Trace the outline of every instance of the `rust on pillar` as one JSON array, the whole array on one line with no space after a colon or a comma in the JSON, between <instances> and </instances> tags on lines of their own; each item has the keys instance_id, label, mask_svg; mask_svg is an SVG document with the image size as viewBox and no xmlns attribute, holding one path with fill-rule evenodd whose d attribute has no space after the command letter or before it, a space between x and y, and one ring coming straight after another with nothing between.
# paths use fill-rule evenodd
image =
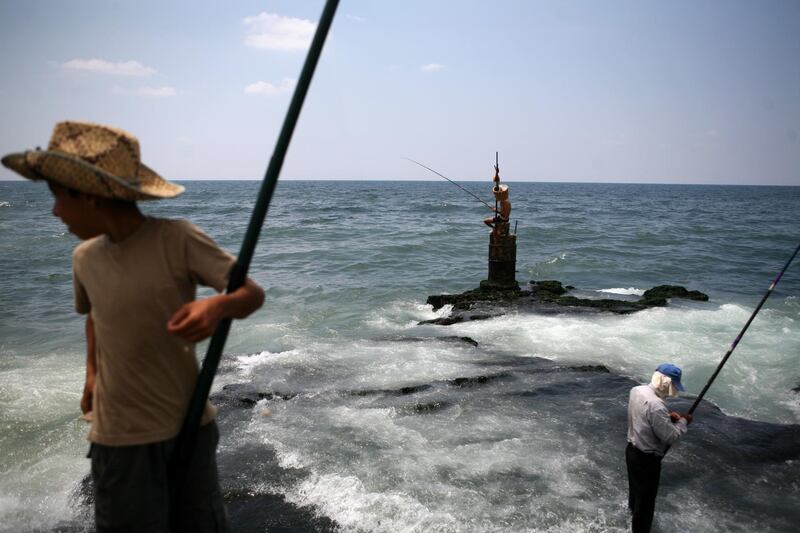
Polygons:
<instances>
[{"instance_id":1,"label":"rust on pillar","mask_svg":"<svg viewBox=\"0 0 800 533\"><path fill-rule=\"evenodd\" d=\"M496 161L493 179L494 184L492 192L496 200L495 215L484 220L487 225L491 227L488 260L488 279L481 281L480 288L489 289L518 289L519 286L515 278L516 256L516 235L510 233L510 221L511 205L508 186L500 183L499 166Z\"/></svg>"}]
</instances>

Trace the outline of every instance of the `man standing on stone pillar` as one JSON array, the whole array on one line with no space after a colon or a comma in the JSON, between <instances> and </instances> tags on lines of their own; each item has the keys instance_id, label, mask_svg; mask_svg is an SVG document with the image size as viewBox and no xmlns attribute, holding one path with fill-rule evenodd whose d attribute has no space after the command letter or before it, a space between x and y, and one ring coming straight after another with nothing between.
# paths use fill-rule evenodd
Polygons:
<instances>
[{"instance_id":1,"label":"man standing on stone pillar","mask_svg":"<svg viewBox=\"0 0 800 533\"><path fill-rule=\"evenodd\" d=\"M508 185L500 185L498 182L492 190L496 200L499 204L499 208L494 208L495 216L486 218L484 221L486 225L493 228L493 235L507 235L509 232L509 224L511 208L511 203L509 199Z\"/></svg>"},{"instance_id":2,"label":"man standing on stone pillar","mask_svg":"<svg viewBox=\"0 0 800 533\"><path fill-rule=\"evenodd\" d=\"M484 219L485 224L492 228L489 237L488 272L488 279L481 281L481 288L496 290L514 289L518 290L519 286L515 279L516 253L516 235L510 235L510 226L511 203L509 199L509 186L500 183L499 166L496 161L493 179L494 184L492 192L496 200L495 208L489 208L494 212L494 216Z\"/></svg>"},{"instance_id":3,"label":"man standing on stone pillar","mask_svg":"<svg viewBox=\"0 0 800 533\"><path fill-rule=\"evenodd\" d=\"M492 190L496 200L496 204L494 210L496 216L487 218L483 221L486 225L493 228L492 235L492 239L502 235L508 235L511 206L509 199L508 186L500 184L499 166L498 155L496 152L496 163L494 166L495 173L492 179L494 186Z\"/></svg>"}]
</instances>

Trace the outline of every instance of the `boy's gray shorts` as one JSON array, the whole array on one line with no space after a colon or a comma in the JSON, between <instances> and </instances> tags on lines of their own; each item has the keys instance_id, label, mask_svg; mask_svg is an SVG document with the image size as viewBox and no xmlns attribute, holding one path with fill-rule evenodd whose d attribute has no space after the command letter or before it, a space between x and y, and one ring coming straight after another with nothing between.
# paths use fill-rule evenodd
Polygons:
<instances>
[{"instance_id":1,"label":"boy's gray shorts","mask_svg":"<svg viewBox=\"0 0 800 533\"><path fill-rule=\"evenodd\" d=\"M166 533L191 532L228 533L229 529L218 479L216 460L216 448L219 437L217 424L213 421L199 429L196 448L188 473L179 508L178 529L174 532L169 529L170 504L167 477L169 459L176 439L144 445L115 447L93 444L91 451L91 468L95 494L95 513L97 533L137 532Z\"/></svg>"}]
</instances>

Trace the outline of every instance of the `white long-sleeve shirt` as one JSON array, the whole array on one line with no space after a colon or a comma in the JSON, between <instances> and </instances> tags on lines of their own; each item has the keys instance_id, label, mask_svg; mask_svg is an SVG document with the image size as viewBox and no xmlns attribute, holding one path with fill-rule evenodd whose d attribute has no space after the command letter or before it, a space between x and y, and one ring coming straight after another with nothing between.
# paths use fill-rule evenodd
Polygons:
<instances>
[{"instance_id":1,"label":"white long-sleeve shirt","mask_svg":"<svg viewBox=\"0 0 800 533\"><path fill-rule=\"evenodd\" d=\"M683 417L677 422L672 422L666 404L656 393L654 389L650 384L633 387L630 391L628 413L628 429L627 440L641 451L663 456L669 447L687 432L687 421Z\"/></svg>"}]
</instances>

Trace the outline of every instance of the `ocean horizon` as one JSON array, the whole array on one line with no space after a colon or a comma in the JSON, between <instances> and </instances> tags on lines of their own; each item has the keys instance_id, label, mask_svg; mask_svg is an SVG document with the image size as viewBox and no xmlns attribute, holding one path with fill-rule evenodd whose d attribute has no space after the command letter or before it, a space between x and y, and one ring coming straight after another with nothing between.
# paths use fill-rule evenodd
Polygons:
<instances>
[{"instance_id":1,"label":"ocean horizon","mask_svg":"<svg viewBox=\"0 0 800 533\"><path fill-rule=\"evenodd\" d=\"M796 184L778 184L714 183L679 182L621 181L561 180L523 180L515 179L511 181L502 180L506 184L572 184L595 185L636 185L706 187L764 187L787 188L800 187L800 183ZM399 179L339 178L287 178L281 177L279 182L363 182L367 183L380 182L429 183L442 182L442 179ZM171 181L179 183L210 182L244 182L263 181L264 177L244 178L170 178ZM458 183L481 183L485 184L489 182L488 178L459 179L449 178ZM12 176L8 178L0 178L0 182L27 182L31 180Z\"/></svg>"}]
</instances>

